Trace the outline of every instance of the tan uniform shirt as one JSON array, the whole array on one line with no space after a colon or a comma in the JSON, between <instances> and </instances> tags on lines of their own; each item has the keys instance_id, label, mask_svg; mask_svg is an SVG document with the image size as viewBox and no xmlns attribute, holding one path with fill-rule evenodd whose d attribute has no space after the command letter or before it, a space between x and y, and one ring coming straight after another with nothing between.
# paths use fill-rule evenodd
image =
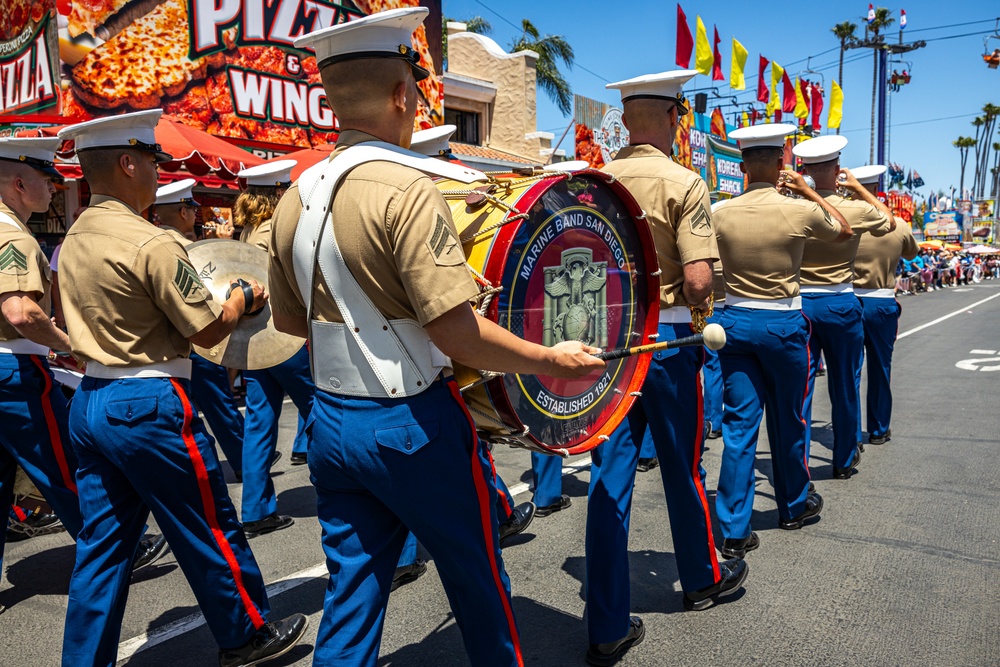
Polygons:
<instances>
[{"instance_id":1,"label":"tan uniform shirt","mask_svg":"<svg viewBox=\"0 0 1000 667\"><path fill-rule=\"evenodd\" d=\"M107 196L94 195L90 205L68 232L60 257L60 276L65 316L74 356L83 361L94 361L112 367L133 367L188 357L192 348L187 337L202 330L218 317L222 307L214 301L188 260L185 248L167 232L149 223L123 202Z\"/></svg>"},{"instance_id":2,"label":"tan uniform shirt","mask_svg":"<svg viewBox=\"0 0 1000 667\"><path fill-rule=\"evenodd\" d=\"M271 240L272 220L268 218L256 226L248 225L243 227L239 239L240 241L253 245L267 252L269 249Z\"/></svg>"},{"instance_id":3,"label":"tan uniform shirt","mask_svg":"<svg viewBox=\"0 0 1000 667\"><path fill-rule=\"evenodd\" d=\"M630 191L644 211L651 229L660 269L660 297L661 309L687 305L682 291L684 279L683 266L694 261L720 259L712 222L710 200L706 184L697 174L676 164L664 153L648 144L628 146L620 150L615 159L601 169L615 176Z\"/></svg>"},{"instance_id":4,"label":"tan uniform shirt","mask_svg":"<svg viewBox=\"0 0 1000 667\"><path fill-rule=\"evenodd\" d=\"M854 279L854 262L861 236L866 232L878 236L888 234L893 220L877 208L861 200L848 200L832 191L818 190L819 194L842 214L854 231L853 237L842 243L829 244L816 240L810 240L806 244L802 262L801 281L803 285L834 285L851 283Z\"/></svg>"},{"instance_id":5,"label":"tan uniform shirt","mask_svg":"<svg viewBox=\"0 0 1000 667\"><path fill-rule=\"evenodd\" d=\"M868 234L862 236L855 260L855 275L854 284L855 288L874 289L893 288L895 284L895 270L900 258L912 259L917 255L919 248L912 234L909 223L897 217L895 230L891 233L878 237Z\"/></svg>"},{"instance_id":6,"label":"tan uniform shirt","mask_svg":"<svg viewBox=\"0 0 1000 667\"><path fill-rule=\"evenodd\" d=\"M42 311L49 314L51 305L51 273L48 261L29 229L10 208L0 202L0 211L19 225L16 227L0 220L0 295L16 292L24 292L35 295ZM6 341L22 338L18 332L0 314L0 340Z\"/></svg>"},{"instance_id":7,"label":"tan uniform shirt","mask_svg":"<svg viewBox=\"0 0 1000 667\"><path fill-rule=\"evenodd\" d=\"M185 247L189 245L193 242L187 237L175 228L168 225L160 225L158 228L177 240L181 245Z\"/></svg>"},{"instance_id":8,"label":"tan uniform shirt","mask_svg":"<svg viewBox=\"0 0 1000 667\"><path fill-rule=\"evenodd\" d=\"M717 209L714 220L724 270L727 292L731 295L760 300L774 300L799 296L800 269L806 244L813 241L827 245L839 236L840 227L823 208L813 202L783 196L769 183L753 182L745 192Z\"/></svg>"},{"instance_id":9,"label":"tan uniform shirt","mask_svg":"<svg viewBox=\"0 0 1000 667\"><path fill-rule=\"evenodd\" d=\"M448 205L429 177L411 168L387 162L373 162L354 168L343 180L334 199L332 211L336 240L349 270L364 292L387 319L414 319L423 325L476 296L479 290L471 276ZM282 197L273 215L269 278L271 306L276 312L291 316L306 316L306 295L300 295L295 278L293 263L293 241L301 209L298 187L295 183ZM324 321L343 322L342 318L322 279L318 277L315 282L313 318ZM333 158L348 147L375 138L356 131L345 131L340 136Z\"/></svg>"}]
</instances>

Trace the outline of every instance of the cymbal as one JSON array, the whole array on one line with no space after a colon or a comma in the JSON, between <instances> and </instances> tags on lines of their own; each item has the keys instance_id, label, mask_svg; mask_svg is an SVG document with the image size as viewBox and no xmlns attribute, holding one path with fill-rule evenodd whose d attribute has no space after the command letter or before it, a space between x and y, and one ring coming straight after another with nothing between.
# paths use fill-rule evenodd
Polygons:
<instances>
[{"instance_id":1,"label":"cymbal","mask_svg":"<svg viewBox=\"0 0 1000 667\"><path fill-rule=\"evenodd\" d=\"M209 361L232 369L255 370L273 367L291 358L304 344L306 340L277 331L274 327L269 303L258 313L241 317L233 333L211 349L195 346L195 351ZM268 254L261 249L243 242L225 239L213 239L196 242L186 247L190 261L214 299L220 303L224 303L231 284L238 279L255 280L266 287L268 283Z\"/></svg>"}]
</instances>

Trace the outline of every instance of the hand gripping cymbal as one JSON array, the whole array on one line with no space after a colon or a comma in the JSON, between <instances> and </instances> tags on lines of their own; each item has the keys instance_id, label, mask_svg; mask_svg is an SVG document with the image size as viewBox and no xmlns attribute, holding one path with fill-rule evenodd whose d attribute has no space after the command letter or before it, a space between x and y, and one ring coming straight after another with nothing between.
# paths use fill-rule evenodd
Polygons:
<instances>
[{"instance_id":1,"label":"hand gripping cymbal","mask_svg":"<svg viewBox=\"0 0 1000 667\"><path fill-rule=\"evenodd\" d=\"M257 370L272 367L292 357L305 344L303 339L280 332L274 328L269 302L260 312L241 318L231 335L212 348L195 347L196 352L209 361L232 369ZM231 284L239 280L255 280L266 287L268 283L268 257L265 251L243 242L232 240L215 239L202 241L187 246L188 255L193 266L217 303L225 303Z\"/></svg>"}]
</instances>

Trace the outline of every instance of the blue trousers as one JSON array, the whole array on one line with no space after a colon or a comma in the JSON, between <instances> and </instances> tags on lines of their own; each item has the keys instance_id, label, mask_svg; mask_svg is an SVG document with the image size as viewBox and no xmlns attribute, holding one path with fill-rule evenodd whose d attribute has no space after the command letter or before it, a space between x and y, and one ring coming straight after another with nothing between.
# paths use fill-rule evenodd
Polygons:
<instances>
[{"instance_id":1,"label":"blue trousers","mask_svg":"<svg viewBox=\"0 0 1000 667\"><path fill-rule=\"evenodd\" d=\"M84 523L77 540L76 562L70 584L62 657L63 667L114 667L135 552L150 511L155 517L195 595L215 640L223 648L241 647L265 621L269 609L263 580L230 500L214 447L201 419L193 412L188 381L165 378L100 380L87 377L74 397L70 412L71 438L79 460L77 480Z\"/></svg>"},{"instance_id":2,"label":"blue trousers","mask_svg":"<svg viewBox=\"0 0 1000 667\"><path fill-rule=\"evenodd\" d=\"M834 435L833 464L835 468L849 468L858 443L857 434L860 417L860 403L857 382L858 369L864 347L864 334L862 320L862 308L857 297L852 293L828 294L809 293L802 295L803 312L811 323L809 385L803 412L807 427L807 455L811 444L811 431L812 409L818 361L821 351L826 362L828 387L832 409L832 422Z\"/></svg>"},{"instance_id":3,"label":"blue trousers","mask_svg":"<svg viewBox=\"0 0 1000 667\"><path fill-rule=\"evenodd\" d=\"M376 665L391 581L409 528L434 558L473 666L522 665L519 637L511 606L510 587L498 544L495 489L489 454L479 440L455 383L438 380L417 396L398 399L363 399L317 392L311 422L309 466L317 491L318 515L330 576L312 664L319 666L372 667Z\"/></svg>"},{"instance_id":4,"label":"blue trousers","mask_svg":"<svg viewBox=\"0 0 1000 667\"><path fill-rule=\"evenodd\" d=\"M723 395L724 391L719 358L717 351L705 348L705 360L703 368L704 394L704 414L706 422L710 422L712 431L721 429L723 418ZM719 306L708 322L713 323L719 322L723 306Z\"/></svg>"},{"instance_id":5,"label":"blue trousers","mask_svg":"<svg viewBox=\"0 0 1000 667\"><path fill-rule=\"evenodd\" d=\"M531 457L533 481L534 482L533 501L537 506L542 507L554 504L561 500L562 492L562 475L563 459L558 456L545 455L532 452Z\"/></svg>"},{"instance_id":6,"label":"blue trousers","mask_svg":"<svg viewBox=\"0 0 1000 667\"><path fill-rule=\"evenodd\" d=\"M13 503L16 467L20 465L60 518L70 536L75 539L81 528L82 522L75 478L78 458L72 448L68 431L67 400L55 382L45 358L36 355L0 354L0 507L5 515ZM0 531L0 564L2 559L6 538L6 520Z\"/></svg>"},{"instance_id":7,"label":"blue trousers","mask_svg":"<svg viewBox=\"0 0 1000 667\"><path fill-rule=\"evenodd\" d=\"M862 318L864 333L864 350L867 357L867 395L866 399L867 419L867 429L869 436L882 437L889 431L892 408L891 377L891 367L895 341L898 333L898 323L902 308L895 299L863 297L859 299L863 309ZM857 367L857 384L860 388L861 363Z\"/></svg>"},{"instance_id":8,"label":"blue trousers","mask_svg":"<svg viewBox=\"0 0 1000 667\"><path fill-rule=\"evenodd\" d=\"M244 522L258 521L276 513L277 503L274 487L269 474L278 439L278 425L285 393L289 395L299 412L300 424L307 419L312 409L315 386L312 380L307 349L303 347L290 359L272 368L243 372L246 383L246 417L243 447L243 489L241 515Z\"/></svg>"},{"instance_id":9,"label":"blue trousers","mask_svg":"<svg viewBox=\"0 0 1000 667\"><path fill-rule=\"evenodd\" d=\"M215 364L196 354L191 354L192 367L191 392L194 403L211 429L212 433L233 470L242 473L244 430L244 418L231 392L228 372L225 367Z\"/></svg>"},{"instance_id":10,"label":"blue trousers","mask_svg":"<svg viewBox=\"0 0 1000 667\"><path fill-rule=\"evenodd\" d=\"M644 435L650 433L659 459L681 585L685 591L699 590L720 581L720 576L704 483L705 472L701 465L703 422L700 372L704 353L698 348L687 347L654 354L642 394L622 424L608 440L593 450L586 538L587 612L590 643L616 642L627 634L629 626L630 598L628 540L631 506L636 468ZM690 325L659 325L659 342L691 335Z\"/></svg>"},{"instance_id":11,"label":"blue trousers","mask_svg":"<svg viewBox=\"0 0 1000 667\"><path fill-rule=\"evenodd\" d=\"M806 456L806 425L802 412L809 367L809 323L800 311L775 311L726 306L719 323L726 329L727 343L719 352L724 386L725 409L722 424L724 446L715 508L724 538L739 539L749 536L755 489L755 461L761 421L765 414L773 471L773 482L779 517L789 520L804 512L810 474Z\"/></svg>"},{"instance_id":12,"label":"blue trousers","mask_svg":"<svg viewBox=\"0 0 1000 667\"><path fill-rule=\"evenodd\" d=\"M495 514L498 519L498 525L505 522L512 512L515 505L515 501L509 489L503 480L496 471L491 453L487 446L484 444L485 455L489 460L492 476L496 490L495 509Z\"/></svg>"}]
</instances>

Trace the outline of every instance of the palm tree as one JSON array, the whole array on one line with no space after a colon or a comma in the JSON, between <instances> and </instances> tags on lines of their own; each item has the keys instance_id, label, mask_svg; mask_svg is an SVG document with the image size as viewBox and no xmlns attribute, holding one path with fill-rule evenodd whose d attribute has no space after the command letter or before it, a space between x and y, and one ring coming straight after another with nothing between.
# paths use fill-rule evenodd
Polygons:
<instances>
[{"instance_id":1,"label":"palm tree","mask_svg":"<svg viewBox=\"0 0 1000 667\"><path fill-rule=\"evenodd\" d=\"M475 16L462 20L444 17L442 21L442 54L444 63L443 67L447 69L448 45L447 23L451 22L460 22L465 24L467 32L486 35L491 34L493 29L489 21L480 16Z\"/></svg>"},{"instance_id":2,"label":"palm tree","mask_svg":"<svg viewBox=\"0 0 1000 667\"><path fill-rule=\"evenodd\" d=\"M977 150L976 180L974 184L974 191L977 197L983 197L986 192L986 186L989 168L990 154L992 149L991 140L1000 112L1000 107L988 102L983 108L983 133L981 139L981 150Z\"/></svg>"},{"instance_id":3,"label":"palm tree","mask_svg":"<svg viewBox=\"0 0 1000 667\"><path fill-rule=\"evenodd\" d=\"M975 169L972 190L975 191L975 184L978 180L979 174L978 167L981 155L982 131L986 122L984 118L978 116L971 122L977 131L974 140L974 165ZM964 190L962 190L959 195L964 199Z\"/></svg>"},{"instance_id":4,"label":"palm tree","mask_svg":"<svg viewBox=\"0 0 1000 667\"><path fill-rule=\"evenodd\" d=\"M968 157L968 152L971 147L976 145L976 140L970 137L959 136L952 144L960 150L960 192L964 191L964 180Z\"/></svg>"},{"instance_id":5,"label":"palm tree","mask_svg":"<svg viewBox=\"0 0 1000 667\"><path fill-rule=\"evenodd\" d=\"M574 63L575 56L572 47L562 36L554 35L541 36L537 28L527 19L522 19L523 34L508 47L511 53L526 50L533 51L539 55L536 64L537 84L557 105L562 113L567 117L571 112L572 93L570 86L559 70L558 64L560 60L571 69Z\"/></svg>"},{"instance_id":6,"label":"palm tree","mask_svg":"<svg viewBox=\"0 0 1000 667\"><path fill-rule=\"evenodd\" d=\"M876 121L876 113L878 86L880 85L878 73L878 68L880 49L876 48L873 52L873 83L871 124L870 162L875 162ZM879 7L874 10L875 16L866 29L871 31L876 39L880 32L895 23L888 8ZM882 86L886 85L886 81L881 81Z\"/></svg>"},{"instance_id":7,"label":"palm tree","mask_svg":"<svg viewBox=\"0 0 1000 667\"><path fill-rule=\"evenodd\" d=\"M843 63L846 44L855 40L856 38L855 32L858 26L854 23L849 21L845 21L834 26L831 30L840 41L840 49L838 75L838 82L843 89ZM835 133L840 134L840 127L838 127Z\"/></svg>"},{"instance_id":8,"label":"palm tree","mask_svg":"<svg viewBox=\"0 0 1000 667\"><path fill-rule=\"evenodd\" d=\"M996 201L1000 196L1000 143L994 142L992 146L994 153L994 166L992 170L993 180L991 191L993 200Z\"/></svg>"}]
</instances>

